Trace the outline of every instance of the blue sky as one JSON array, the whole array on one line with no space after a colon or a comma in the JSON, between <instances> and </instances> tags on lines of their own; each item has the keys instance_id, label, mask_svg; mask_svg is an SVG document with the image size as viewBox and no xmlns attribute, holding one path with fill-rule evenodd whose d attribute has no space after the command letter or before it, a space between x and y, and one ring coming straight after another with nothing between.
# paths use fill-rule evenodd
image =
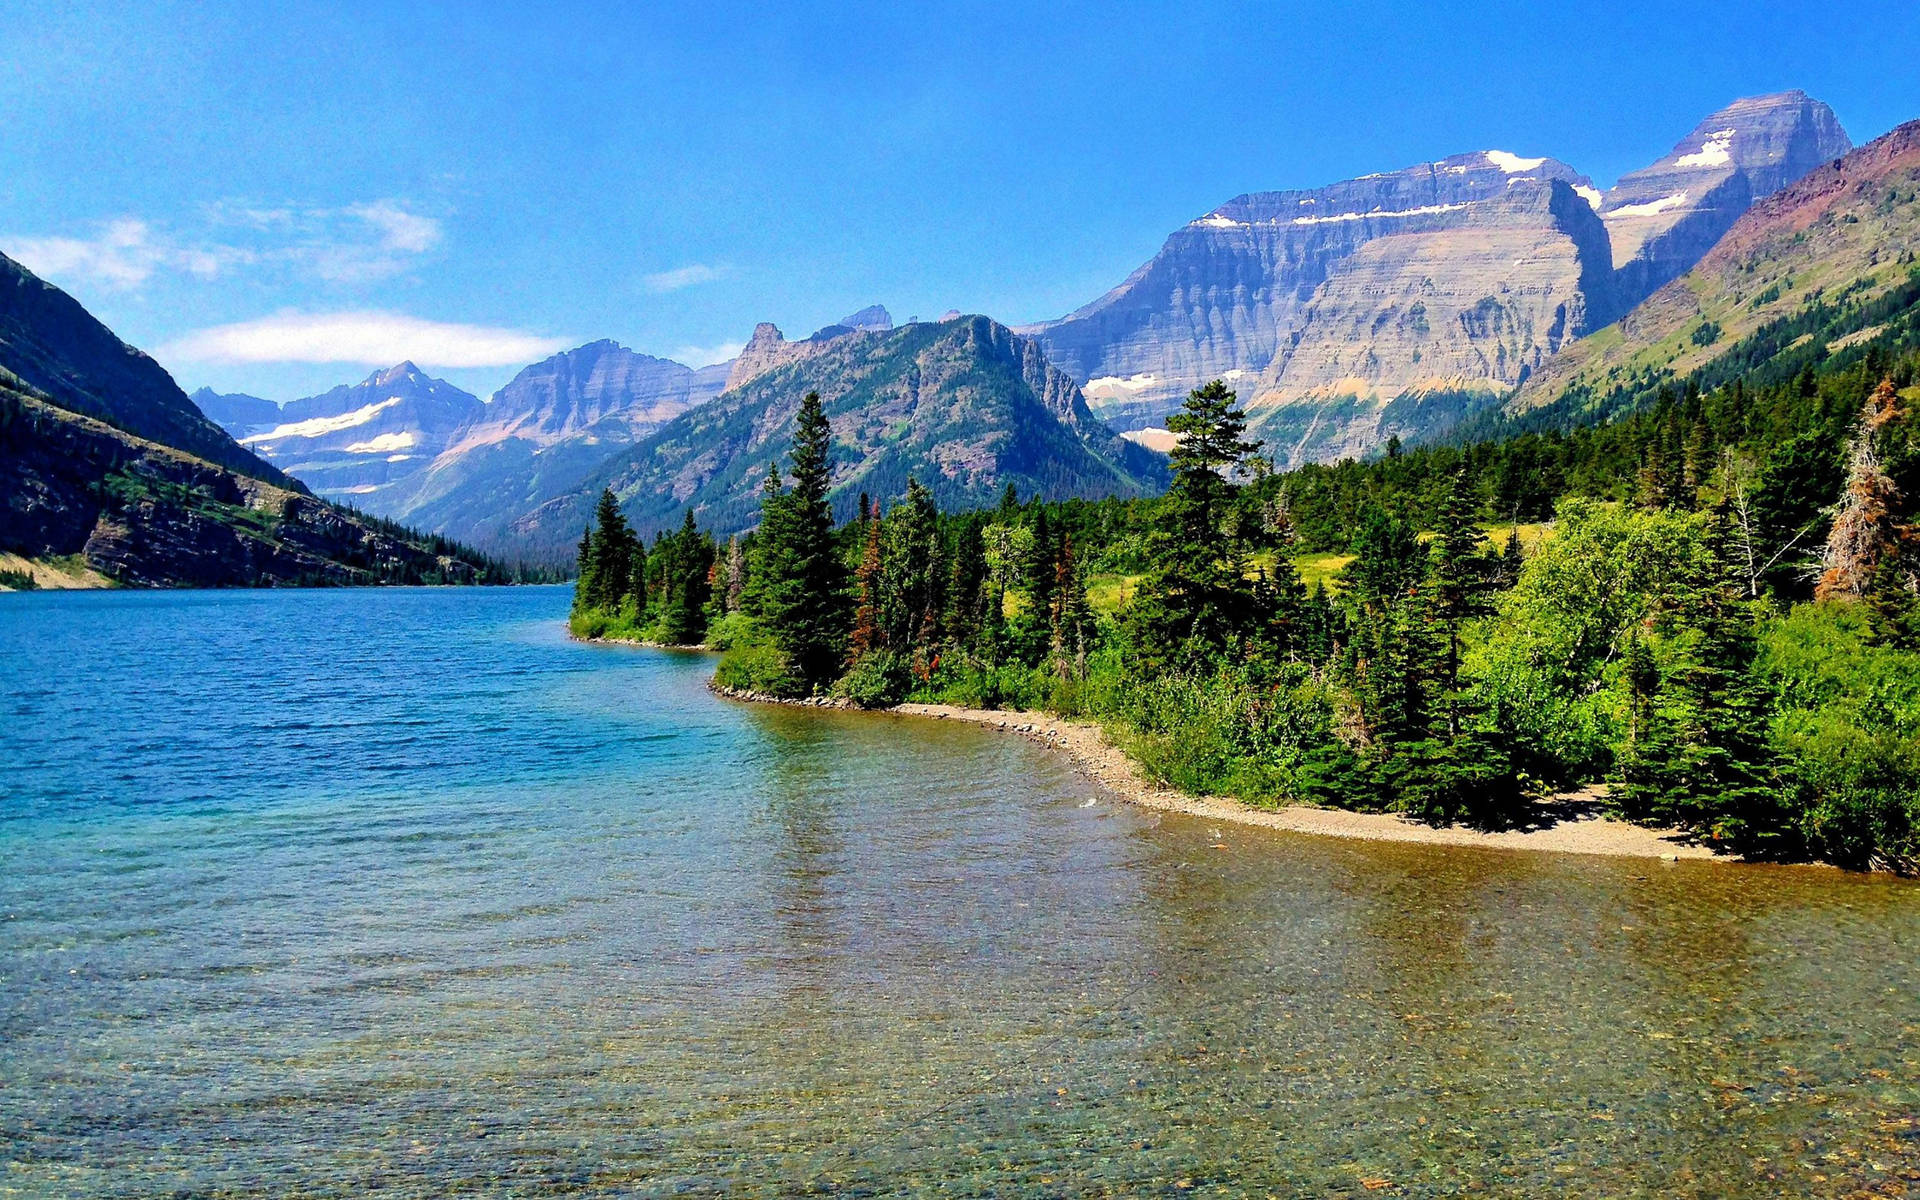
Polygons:
<instances>
[{"instance_id":1,"label":"blue sky","mask_svg":"<svg viewBox=\"0 0 1920 1200\"><path fill-rule=\"evenodd\" d=\"M12 0L0 31L0 249L38 267L191 388L204 383L287 400L405 357L484 395L530 359L601 336L679 359L719 358L766 319L796 337L870 302L886 303L898 320L958 309L1020 323L1060 315L1118 283L1176 227L1242 191L1313 185L1482 147L1561 157L1603 183L1660 155L1709 111L1738 96L1799 86L1832 104L1857 142L1920 114L1920 4L1906 3L1118 5L520 5L100 4Z\"/></svg>"}]
</instances>

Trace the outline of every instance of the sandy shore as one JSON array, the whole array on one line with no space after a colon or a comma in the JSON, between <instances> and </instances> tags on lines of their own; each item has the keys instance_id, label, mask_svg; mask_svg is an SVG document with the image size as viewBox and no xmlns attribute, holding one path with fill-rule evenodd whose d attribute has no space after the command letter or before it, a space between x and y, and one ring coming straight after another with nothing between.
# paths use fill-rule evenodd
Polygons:
<instances>
[{"instance_id":1,"label":"sandy shore","mask_svg":"<svg viewBox=\"0 0 1920 1200\"><path fill-rule=\"evenodd\" d=\"M1435 827L1388 814L1373 814L1295 805L1274 810L1258 809L1232 799L1192 795L1163 787L1151 780L1096 725L1035 713L977 710L930 704L903 704L889 711L920 717L965 721L1012 732L1064 750L1088 775L1125 800L1144 807L1290 832L1376 840L1664 859L1719 857L1706 847L1685 844L1677 831L1660 831L1594 815L1592 793L1560 798L1559 808L1576 814L1541 829L1487 833L1460 827Z\"/></svg>"}]
</instances>

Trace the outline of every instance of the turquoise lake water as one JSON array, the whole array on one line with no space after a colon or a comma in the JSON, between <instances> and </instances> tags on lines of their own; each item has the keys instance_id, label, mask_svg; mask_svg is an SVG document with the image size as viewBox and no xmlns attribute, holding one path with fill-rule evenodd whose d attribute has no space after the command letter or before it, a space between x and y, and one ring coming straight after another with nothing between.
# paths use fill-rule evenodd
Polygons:
<instances>
[{"instance_id":1,"label":"turquoise lake water","mask_svg":"<svg viewBox=\"0 0 1920 1200\"><path fill-rule=\"evenodd\" d=\"M708 695L709 657L566 642L566 589L0 594L0 1196L1091 1195L1908 1195L1920 1173L1920 885L1818 869L1640 861L1362 843L1233 828L1125 808L1039 746L979 728L899 717L739 706Z\"/></svg>"}]
</instances>

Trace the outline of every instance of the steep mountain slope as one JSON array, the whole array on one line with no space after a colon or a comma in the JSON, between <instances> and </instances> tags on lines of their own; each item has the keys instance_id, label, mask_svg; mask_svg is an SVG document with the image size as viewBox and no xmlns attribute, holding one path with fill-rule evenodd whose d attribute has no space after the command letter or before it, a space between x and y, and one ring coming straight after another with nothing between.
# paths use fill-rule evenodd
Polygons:
<instances>
[{"instance_id":1,"label":"steep mountain slope","mask_svg":"<svg viewBox=\"0 0 1920 1200\"><path fill-rule=\"evenodd\" d=\"M727 533L755 525L767 464L787 453L794 417L806 392L818 390L835 428L835 503L847 511L862 490L885 502L903 493L909 475L922 480L946 508L991 503L1007 484L1053 497L1144 494L1165 482L1158 456L1122 440L1090 413L1074 381L1048 363L1039 345L982 316L838 335L803 359L770 369L670 423L626 453L576 494L544 505L514 527L523 544L564 553L578 535L601 485L612 486L637 526L645 532L675 524L688 507L705 526Z\"/></svg>"},{"instance_id":2,"label":"steep mountain slope","mask_svg":"<svg viewBox=\"0 0 1920 1200\"><path fill-rule=\"evenodd\" d=\"M191 394L190 399L201 412L236 439L271 428L280 423L282 407L274 401L241 393L223 394L203 386Z\"/></svg>"},{"instance_id":3,"label":"steep mountain slope","mask_svg":"<svg viewBox=\"0 0 1920 1200\"><path fill-rule=\"evenodd\" d=\"M1853 149L1831 108L1798 90L1738 100L1706 118L1666 156L1651 165L1625 175L1606 194L1601 214L1611 239L1619 293L1629 307L1692 267L1752 204Z\"/></svg>"},{"instance_id":4,"label":"steep mountain slope","mask_svg":"<svg viewBox=\"0 0 1920 1200\"><path fill-rule=\"evenodd\" d=\"M1571 409L1602 405L1615 392L1639 390L1662 379L1680 379L1737 350L1748 367L1756 358L1789 353L1826 354L1876 334L1876 326L1902 317L1910 307L1911 282L1920 259L1920 121L1910 122L1758 202L1689 273L1666 285L1617 324L1574 346L1535 375L1508 403L1509 412L1522 413L1556 402Z\"/></svg>"},{"instance_id":5,"label":"steep mountain slope","mask_svg":"<svg viewBox=\"0 0 1920 1200\"><path fill-rule=\"evenodd\" d=\"M325 393L291 401L281 409L277 425L243 437L242 442L325 496L348 500L385 516L395 511L380 494L412 479L453 442L454 435L481 415L479 399L446 382L425 375L412 362L405 362L374 373L357 385L341 385Z\"/></svg>"},{"instance_id":6,"label":"steep mountain slope","mask_svg":"<svg viewBox=\"0 0 1920 1200\"><path fill-rule=\"evenodd\" d=\"M62 292L33 280L44 292L31 307L14 306L0 352L0 552L36 561L69 560L68 577L92 574L133 586L241 586L278 584L473 581L488 573L486 564L437 539L421 538L329 505L240 447L201 414L153 361L123 344ZM29 373L71 389L59 397L29 381ZM135 429L179 433L186 445L175 445ZM112 412L112 422L78 409L81 403Z\"/></svg>"},{"instance_id":7,"label":"steep mountain slope","mask_svg":"<svg viewBox=\"0 0 1920 1200\"><path fill-rule=\"evenodd\" d=\"M63 409L91 417L145 439L171 445L241 473L287 486L290 482L277 469L239 445L194 405L165 371L147 355L121 341L65 292L43 281L10 258L0 254L0 362L31 391Z\"/></svg>"},{"instance_id":8,"label":"steep mountain slope","mask_svg":"<svg viewBox=\"0 0 1920 1200\"><path fill-rule=\"evenodd\" d=\"M1474 405L1504 394L1564 346L1612 318L1611 261L1606 234L1588 199L1563 180L1519 177L1492 196L1425 217L1413 228L1372 239L1333 267L1299 316L1299 327L1264 373L1247 406L1250 424L1284 466L1363 453L1397 433L1432 432Z\"/></svg>"},{"instance_id":9,"label":"steep mountain slope","mask_svg":"<svg viewBox=\"0 0 1920 1200\"><path fill-rule=\"evenodd\" d=\"M1171 235L1157 255L1111 292L1060 320L1020 330L1039 339L1056 365L1081 381L1093 410L1122 429L1158 424L1192 387L1215 377L1245 387L1266 370L1303 322L1316 292L1343 262L1377 239L1458 229L1470 206L1504 202L1516 186L1557 179L1594 201L1600 195L1585 178L1561 162L1487 150L1307 190L1254 193L1237 197Z\"/></svg>"}]
</instances>

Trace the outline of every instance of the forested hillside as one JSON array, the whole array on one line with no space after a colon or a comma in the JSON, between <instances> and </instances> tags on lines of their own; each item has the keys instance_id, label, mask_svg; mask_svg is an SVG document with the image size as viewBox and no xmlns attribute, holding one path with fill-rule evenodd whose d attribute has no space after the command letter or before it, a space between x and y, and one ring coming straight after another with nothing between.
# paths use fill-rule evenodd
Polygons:
<instances>
[{"instance_id":1,"label":"forested hillside","mask_svg":"<svg viewBox=\"0 0 1920 1200\"><path fill-rule=\"evenodd\" d=\"M1910 867L1920 853L1920 563L1911 498L1920 490L1920 335L1892 326L1815 364L1656 391L1642 410L1597 428L1533 430L1461 446L1394 449L1377 461L1271 473L1224 384L1196 391L1175 419L1174 485L1163 499L1043 503L1009 494L995 510L940 514L923 488L885 514L869 508L837 528L827 501L831 447L817 402L802 407L789 475L766 492L760 530L719 546L688 524L646 552L606 504L600 531L583 542L575 628L724 647L722 684L777 695L839 694L871 706L916 697L980 706L1040 707L1101 718L1149 769L1179 787L1269 803L1306 801L1495 827L1530 821L1547 791L1606 780L1618 816L1685 827L1707 842L1746 855Z\"/></svg>"}]
</instances>

